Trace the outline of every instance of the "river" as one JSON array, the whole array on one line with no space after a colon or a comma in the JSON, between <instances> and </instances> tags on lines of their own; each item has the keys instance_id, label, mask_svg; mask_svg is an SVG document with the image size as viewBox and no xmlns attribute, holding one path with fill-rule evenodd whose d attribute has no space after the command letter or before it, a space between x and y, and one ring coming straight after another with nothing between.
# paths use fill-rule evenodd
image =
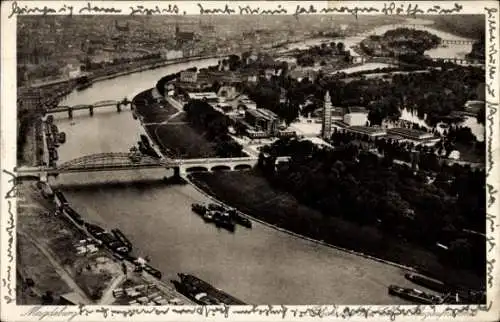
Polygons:
<instances>
[{"instance_id":1,"label":"river","mask_svg":"<svg viewBox=\"0 0 500 322\"><path fill-rule=\"evenodd\" d=\"M168 170L131 170L111 173L104 172L61 175L52 183L63 190L68 200L85 219L99 224L109 229L118 227L132 240L136 255L150 256L152 265L162 271L166 281L175 278L178 272L188 272L196 275L248 303L255 304L397 304L406 302L387 294L387 286L393 284L411 287L411 283L404 278L402 269L331 248L284 233L255 222L251 230L239 227L234 234L207 224L190 210L191 202L207 201L206 197L190 185L168 185L160 179L171 174ZM138 139L143 130L127 109L118 114L114 108L96 109L94 117L90 117L87 111L77 111L72 121L64 114L59 114L55 119L59 129L67 133L67 142L59 148L59 157L62 162L88 154L110 152L126 152ZM103 100L132 99L138 92L152 87L161 76L194 66L203 67L216 64L217 58L168 66L100 82L83 91L71 93L60 105L85 104Z\"/></svg>"}]
</instances>

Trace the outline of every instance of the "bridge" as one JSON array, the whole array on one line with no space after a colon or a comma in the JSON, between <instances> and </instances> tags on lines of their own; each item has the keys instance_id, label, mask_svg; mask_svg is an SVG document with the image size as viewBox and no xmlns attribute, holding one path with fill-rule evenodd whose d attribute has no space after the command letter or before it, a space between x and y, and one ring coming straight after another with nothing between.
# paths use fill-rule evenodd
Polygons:
<instances>
[{"instance_id":1,"label":"bridge","mask_svg":"<svg viewBox=\"0 0 500 322\"><path fill-rule=\"evenodd\" d=\"M357 64L373 63L374 62L379 63L383 63L395 65L399 65L399 59L395 57L375 56L369 56L366 55L362 56L351 56L351 62ZM448 58L444 57L442 58L429 58L434 62L439 62L444 63L448 62L463 66L476 65L485 65L485 60L476 59L460 58L452 57Z\"/></svg>"},{"instance_id":2,"label":"bridge","mask_svg":"<svg viewBox=\"0 0 500 322\"><path fill-rule=\"evenodd\" d=\"M432 58L432 61L437 62L446 63L448 62L463 66L476 65L484 65L486 61L478 59L457 58Z\"/></svg>"},{"instance_id":3,"label":"bridge","mask_svg":"<svg viewBox=\"0 0 500 322\"><path fill-rule=\"evenodd\" d=\"M88 109L91 117L94 113L94 109L112 106L116 106L117 112L121 112L122 106L126 107L127 106L133 103L126 98L120 101L112 100L108 100L96 102L93 104L83 104L72 106L59 106L52 108L47 109L46 112L48 114L67 112L70 119L74 118L73 117L73 111L79 110L83 110Z\"/></svg>"},{"instance_id":4,"label":"bridge","mask_svg":"<svg viewBox=\"0 0 500 322\"><path fill-rule=\"evenodd\" d=\"M453 44L464 45L470 45L474 44L475 41L474 40L462 39L463 40L457 39L441 39L441 45Z\"/></svg>"},{"instance_id":5,"label":"bridge","mask_svg":"<svg viewBox=\"0 0 500 322\"><path fill-rule=\"evenodd\" d=\"M248 169L252 168L257 162L258 158L254 157L220 158L184 159L175 159L155 158L148 156L142 156L134 161L130 153L102 153L83 156L66 162L56 166L47 166L25 167L16 168L17 176L39 176L39 177L56 176L60 174L70 173L129 170L150 169L161 168L166 169L173 168L176 176L181 176L191 172L210 171L216 171L221 170L232 171Z\"/></svg>"}]
</instances>

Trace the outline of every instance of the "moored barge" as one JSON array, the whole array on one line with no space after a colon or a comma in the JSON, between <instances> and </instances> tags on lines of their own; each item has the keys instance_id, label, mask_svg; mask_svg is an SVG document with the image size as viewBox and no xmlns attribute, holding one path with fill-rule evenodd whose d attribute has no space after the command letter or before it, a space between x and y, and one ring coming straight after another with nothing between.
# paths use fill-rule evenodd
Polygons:
<instances>
[{"instance_id":1,"label":"moored barge","mask_svg":"<svg viewBox=\"0 0 500 322\"><path fill-rule=\"evenodd\" d=\"M390 295L394 295L410 301L422 304L440 304L444 301L442 297L431 294L429 294L417 289L405 288L394 285L390 285L388 288L388 292Z\"/></svg>"},{"instance_id":2,"label":"moored barge","mask_svg":"<svg viewBox=\"0 0 500 322\"><path fill-rule=\"evenodd\" d=\"M125 245L128 249L129 253L132 249L132 244L126 237L119 229L113 229L111 231L119 241Z\"/></svg>"},{"instance_id":3,"label":"moored barge","mask_svg":"<svg viewBox=\"0 0 500 322\"><path fill-rule=\"evenodd\" d=\"M172 281L172 282L178 291L199 304L204 305L222 304L231 305L247 305L243 301L239 300L206 282L193 275L180 273L178 275L180 281Z\"/></svg>"},{"instance_id":4,"label":"moored barge","mask_svg":"<svg viewBox=\"0 0 500 322\"><path fill-rule=\"evenodd\" d=\"M438 292L443 293L447 293L451 291L451 288L440 281L429 278L424 276L411 273L405 273L405 278L419 285Z\"/></svg>"}]
</instances>

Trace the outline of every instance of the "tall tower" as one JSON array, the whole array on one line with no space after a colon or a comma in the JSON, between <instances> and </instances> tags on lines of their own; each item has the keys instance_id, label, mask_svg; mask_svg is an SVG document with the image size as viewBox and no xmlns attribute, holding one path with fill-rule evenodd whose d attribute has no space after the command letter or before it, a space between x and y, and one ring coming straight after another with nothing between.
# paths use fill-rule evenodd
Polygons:
<instances>
[{"instance_id":1,"label":"tall tower","mask_svg":"<svg viewBox=\"0 0 500 322\"><path fill-rule=\"evenodd\" d=\"M328 91L327 90L324 99L323 113L322 128L322 132L321 134L323 139L328 140L330 139L332 131L332 108L331 99Z\"/></svg>"}]
</instances>

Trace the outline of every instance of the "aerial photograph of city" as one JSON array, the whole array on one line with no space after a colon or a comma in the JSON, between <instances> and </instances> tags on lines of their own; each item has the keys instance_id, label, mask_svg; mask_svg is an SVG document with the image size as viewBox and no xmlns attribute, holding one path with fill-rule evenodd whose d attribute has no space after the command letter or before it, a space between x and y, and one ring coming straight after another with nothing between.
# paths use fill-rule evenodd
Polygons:
<instances>
[{"instance_id":1,"label":"aerial photograph of city","mask_svg":"<svg viewBox=\"0 0 500 322\"><path fill-rule=\"evenodd\" d=\"M187 15L172 16L80 15L17 16L17 196L15 296L17 305L273 305L339 305L486 304L485 43L485 15L421 15L417 16L354 15Z\"/></svg>"}]
</instances>

